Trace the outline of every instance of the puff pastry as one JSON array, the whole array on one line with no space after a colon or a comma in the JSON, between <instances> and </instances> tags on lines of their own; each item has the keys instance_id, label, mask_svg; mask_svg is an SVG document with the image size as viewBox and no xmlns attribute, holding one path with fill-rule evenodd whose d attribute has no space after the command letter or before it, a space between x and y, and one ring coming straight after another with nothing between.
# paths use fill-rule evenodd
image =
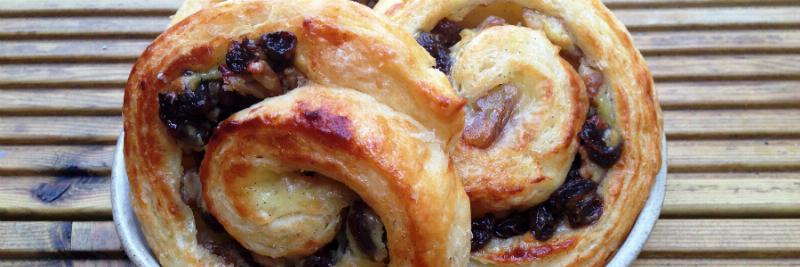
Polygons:
<instances>
[{"instance_id":1,"label":"puff pastry","mask_svg":"<svg viewBox=\"0 0 800 267\"><path fill-rule=\"evenodd\" d=\"M599 0L516 0L502 1L480 0L381 0L374 10L388 17L413 35L436 61L436 68L449 75L456 90L468 100L465 123L462 133L449 144L449 151L470 198L473 212L471 266L531 266L535 265L572 266L602 265L609 260L626 236L644 204L661 163L662 118L653 87L653 80L641 55L634 47L629 34L624 27Z\"/></svg>"},{"instance_id":2,"label":"puff pastry","mask_svg":"<svg viewBox=\"0 0 800 267\"><path fill-rule=\"evenodd\" d=\"M288 1L237 1L188 7L174 18L178 21L157 38L137 60L126 85L123 113L125 133L124 152L134 208L150 248L163 266L270 265L327 265L462 266L468 261L470 211L468 198L445 152L445 143L462 127L464 100L452 89L445 75L431 67L435 63L411 36L358 3L341 0L296 0Z\"/></svg>"}]
</instances>

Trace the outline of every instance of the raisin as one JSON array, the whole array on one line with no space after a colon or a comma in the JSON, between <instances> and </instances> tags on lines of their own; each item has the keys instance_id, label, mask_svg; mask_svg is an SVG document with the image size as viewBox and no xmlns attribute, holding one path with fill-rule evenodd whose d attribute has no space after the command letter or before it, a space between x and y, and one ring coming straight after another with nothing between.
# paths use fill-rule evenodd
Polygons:
<instances>
[{"instance_id":1,"label":"raisin","mask_svg":"<svg viewBox=\"0 0 800 267\"><path fill-rule=\"evenodd\" d=\"M567 208L567 212L566 214L571 227L575 228L587 226L597 221L603 215L603 203L601 198L596 193L592 193L583 197Z\"/></svg>"},{"instance_id":2,"label":"raisin","mask_svg":"<svg viewBox=\"0 0 800 267\"><path fill-rule=\"evenodd\" d=\"M578 179L566 180L550 197L547 202L548 207L551 212L555 214L562 214L570 203L576 201L583 196L595 191L598 185L591 180L583 178Z\"/></svg>"},{"instance_id":3,"label":"raisin","mask_svg":"<svg viewBox=\"0 0 800 267\"><path fill-rule=\"evenodd\" d=\"M490 241L492 237L492 233L494 232L495 218L493 215L486 215L486 216L472 220L471 227L472 236L471 243L471 251L476 251L480 249L484 246Z\"/></svg>"},{"instance_id":4,"label":"raisin","mask_svg":"<svg viewBox=\"0 0 800 267\"><path fill-rule=\"evenodd\" d=\"M600 166L605 168L609 168L620 159L622 151L622 143L616 146L609 147L603 138L608 130L608 126L600 117L596 112L590 111L589 117L583 126L579 134L580 143L587 153L590 160Z\"/></svg>"},{"instance_id":5,"label":"raisin","mask_svg":"<svg viewBox=\"0 0 800 267\"><path fill-rule=\"evenodd\" d=\"M583 178L580 173L580 171L582 160L580 154L576 154L572 163L569 171L565 181L567 180L578 179Z\"/></svg>"},{"instance_id":6,"label":"raisin","mask_svg":"<svg viewBox=\"0 0 800 267\"><path fill-rule=\"evenodd\" d=\"M247 69L247 65L251 62L258 60L257 53L254 51L255 43L248 39L245 39L241 42L237 41L233 41L228 48L226 56L226 63L229 69L234 72L239 74L244 73Z\"/></svg>"},{"instance_id":7,"label":"raisin","mask_svg":"<svg viewBox=\"0 0 800 267\"><path fill-rule=\"evenodd\" d=\"M430 32L435 35L437 40L445 47L450 47L454 45L461 40L460 32L464 29L454 22L450 20L445 18L438 23Z\"/></svg>"},{"instance_id":8,"label":"raisin","mask_svg":"<svg viewBox=\"0 0 800 267\"><path fill-rule=\"evenodd\" d=\"M416 40L428 53L436 59L436 68L446 74L449 74L452 64L449 53L449 49L442 44L435 35L427 32L420 32Z\"/></svg>"},{"instance_id":9,"label":"raisin","mask_svg":"<svg viewBox=\"0 0 800 267\"><path fill-rule=\"evenodd\" d=\"M354 0L352 1L357 2L370 8L375 8L373 7L377 4L378 0Z\"/></svg>"},{"instance_id":10,"label":"raisin","mask_svg":"<svg viewBox=\"0 0 800 267\"><path fill-rule=\"evenodd\" d=\"M541 241L545 241L549 239L554 235L561 217L557 217L552 214L549 209L546 205L539 205L539 206L532 208L529 214L530 218L529 219L531 223L532 233L537 240Z\"/></svg>"},{"instance_id":11,"label":"raisin","mask_svg":"<svg viewBox=\"0 0 800 267\"><path fill-rule=\"evenodd\" d=\"M292 64L294 57L297 41L295 35L290 32L282 31L275 31L261 36L262 49L266 55L268 63L275 73L281 72Z\"/></svg>"},{"instance_id":12,"label":"raisin","mask_svg":"<svg viewBox=\"0 0 800 267\"><path fill-rule=\"evenodd\" d=\"M355 240L355 242L361 252L373 258L374 258L378 249L378 244L375 243L379 241L374 234L377 231L381 231L382 225L372 210L362 201L356 201L351 206L347 218L347 225L348 229Z\"/></svg>"},{"instance_id":13,"label":"raisin","mask_svg":"<svg viewBox=\"0 0 800 267\"><path fill-rule=\"evenodd\" d=\"M499 238L508 238L522 234L529 230L529 223L526 216L520 213L514 213L505 218L495 225L494 234Z\"/></svg>"},{"instance_id":14,"label":"raisin","mask_svg":"<svg viewBox=\"0 0 800 267\"><path fill-rule=\"evenodd\" d=\"M338 242L335 238L334 240L325 246L321 248L316 252L310 256L307 257L303 260L302 265L304 267L330 267L335 265L338 259L337 260L336 252L339 246Z\"/></svg>"}]
</instances>

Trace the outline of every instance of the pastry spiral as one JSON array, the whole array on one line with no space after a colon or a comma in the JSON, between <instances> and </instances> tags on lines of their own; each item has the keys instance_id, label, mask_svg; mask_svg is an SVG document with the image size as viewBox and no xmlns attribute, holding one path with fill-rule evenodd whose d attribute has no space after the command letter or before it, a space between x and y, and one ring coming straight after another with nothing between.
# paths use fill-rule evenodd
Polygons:
<instances>
[{"instance_id":1,"label":"pastry spiral","mask_svg":"<svg viewBox=\"0 0 800 267\"><path fill-rule=\"evenodd\" d=\"M604 264L624 240L644 204L661 163L662 120L649 71L643 58L633 46L630 35L599 0L516 0L502 1L480 0L381 0L374 10L388 17L414 36L436 61L436 68L449 76L457 92L468 100L465 123L461 133L449 143L449 152L470 198L473 218L471 266L517 265L590 266Z\"/></svg>"},{"instance_id":2,"label":"pastry spiral","mask_svg":"<svg viewBox=\"0 0 800 267\"><path fill-rule=\"evenodd\" d=\"M340 0L229 1L177 13L176 22L155 40L137 60L126 84L123 112L125 133L124 152L135 212L152 251L163 266L274 265L322 265L463 266L468 260L470 203L444 149L447 141L462 127L464 99L457 95L444 75L430 66L435 63L411 36L358 3Z\"/></svg>"}]
</instances>

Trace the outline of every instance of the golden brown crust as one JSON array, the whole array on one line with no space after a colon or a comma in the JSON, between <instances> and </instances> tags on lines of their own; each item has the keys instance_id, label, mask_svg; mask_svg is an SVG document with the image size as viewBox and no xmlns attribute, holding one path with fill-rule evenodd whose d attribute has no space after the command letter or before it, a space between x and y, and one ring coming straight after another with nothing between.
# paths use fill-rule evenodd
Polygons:
<instances>
[{"instance_id":1,"label":"golden brown crust","mask_svg":"<svg viewBox=\"0 0 800 267\"><path fill-rule=\"evenodd\" d=\"M468 247L469 225L468 199L450 166L442 144L432 133L406 115L380 104L371 97L351 90L310 86L296 89L285 95L268 99L227 119L210 142L201 170L204 192L210 210L226 226L232 218L218 213L231 213L230 208L218 208L208 198L240 199L242 191L231 188L239 184L253 183L262 178L235 174L244 166L263 165L279 173L289 174L297 170L313 171L335 179L356 192L382 219L387 230L391 264L395 266L458 266L466 264L467 254L464 250ZM250 220L261 221L261 216L242 216ZM249 205L257 205L256 201L249 201Z\"/></svg>"},{"instance_id":2,"label":"golden brown crust","mask_svg":"<svg viewBox=\"0 0 800 267\"><path fill-rule=\"evenodd\" d=\"M436 141L445 142L460 125L464 100L453 91L444 75L430 67L433 61L411 36L375 15L366 7L344 0L295 0L291 1L237 1L222 3L201 10L171 26L148 47L135 64L126 85L123 113L125 133L125 156L134 208L150 247L163 266L222 265L223 261L197 242L195 222L190 208L181 201L180 186L183 173L180 149L159 118L158 93L176 90L168 85L186 70L205 71L223 61L229 42L247 37L253 40L265 33L279 30L293 32L298 41L294 65L314 83L324 87L344 87L370 95L377 101L418 121L424 128L435 131ZM417 229L408 230L408 240L422 242L430 245L412 249L398 245L393 251L392 260L423 265L439 265L444 258L455 263L463 261L466 253L450 249L456 246L466 247L467 234L452 229L461 229L463 222L450 225L448 240L463 240L459 242L433 244L430 238L419 234L446 229L417 224L408 225ZM458 220L462 217L440 218L438 207L430 206L431 210L422 210L395 216L378 209L379 214L402 220ZM397 187L406 191L403 197L420 198L432 197L424 194L437 186L451 187L456 185L424 185L420 183L410 187ZM449 199L458 194L448 188ZM376 204L375 199L367 199L368 204ZM401 176L403 181L412 177ZM457 200L451 205L461 205ZM402 215L422 217L408 218Z\"/></svg>"},{"instance_id":3,"label":"golden brown crust","mask_svg":"<svg viewBox=\"0 0 800 267\"><path fill-rule=\"evenodd\" d=\"M472 265L525 265L588 266L601 265L608 261L627 235L644 204L661 163L661 138L663 131L661 114L655 94L651 75L642 56L632 45L631 37L624 27L599 0L576 1L572 0L541 1L533 0L512 0L494 11L508 10L509 14L493 14L498 16L510 15L521 6L563 19L566 29L575 37L575 43L601 72L605 77L601 95L608 94L613 101L613 126L622 134L625 146L621 158L607 173L598 190L604 201L604 213L599 221L588 227L559 232L547 242L536 241L528 234L519 237L502 240L493 240L482 250L472 254ZM486 5L496 2L491 0L459 0L447 1L425 0L383 0L374 8L378 12L384 14L408 31L414 33L430 30L444 17L458 22L479 5Z\"/></svg>"}]
</instances>

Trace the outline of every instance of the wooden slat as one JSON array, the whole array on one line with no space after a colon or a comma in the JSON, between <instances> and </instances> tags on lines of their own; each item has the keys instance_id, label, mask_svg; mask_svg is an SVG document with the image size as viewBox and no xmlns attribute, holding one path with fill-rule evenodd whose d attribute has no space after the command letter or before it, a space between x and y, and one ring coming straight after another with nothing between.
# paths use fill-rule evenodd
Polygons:
<instances>
[{"instance_id":1,"label":"wooden slat","mask_svg":"<svg viewBox=\"0 0 800 267\"><path fill-rule=\"evenodd\" d=\"M781 170L800 170L800 140L792 139L780 139L776 140L735 140L713 141L688 141L678 140L668 142L668 166L672 172L700 171L704 172L721 171L758 171ZM31 173L51 172L71 166L75 166L92 171L107 172L111 164L111 156L114 150L114 146L92 145L82 146L35 146L36 150L29 146L0 146L0 174Z\"/></svg>"},{"instance_id":2,"label":"wooden slat","mask_svg":"<svg viewBox=\"0 0 800 267\"><path fill-rule=\"evenodd\" d=\"M119 256L123 255L121 244L117 236L113 223L108 222L27 222L0 221L0 244L0 257L22 257L56 255L106 255Z\"/></svg>"},{"instance_id":3,"label":"wooden slat","mask_svg":"<svg viewBox=\"0 0 800 267\"><path fill-rule=\"evenodd\" d=\"M101 36L112 37L153 37L157 35L166 28L169 20L168 16L155 16L151 17L141 16L132 16L130 17L57 17L43 18L39 17L27 18L0 18L0 38L14 39L25 38L64 37L75 38L92 36L95 37Z\"/></svg>"},{"instance_id":4,"label":"wooden slat","mask_svg":"<svg viewBox=\"0 0 800 267\"><path fill-rule=\"evenodd\" d=\"M722 141L668 141L668 167L670 172L704 171L702 172L743 171L793 170L800 170L800 140L726 140Z\"/></svg>"},{"instance_id":5,"label":"wooden slat","mask_svg":"<svg viewBox=\"0 0 800 267\"><path fill-rule=\"evenodd\" d=\"M70 267L74 266L89 267L123 267L134 266L131 262L125 259L71 259L49 260L26 259L22 260L21 259L9 260L0 259L0 267Z\"/></svg>"},{"instance_id":6,"label":"wooden slat","mask_svg":"<svg viewBox=\"0 0 800 267\"><path fill-rule=\"evenodd\" d=\"M0 218L7 219L45 219L68 220L92 218L97 219L111 219L110 196L110 177L82 176L71 176L61 175L56 177L0 177Z\"/></svg>"},{"instance_id":7,"label":"wooden slat","mask_svg":"<svg viewBox=\"0 0 800 267\"><path fill-rule=\"evenodd\" d=\"M751 257L797 255L800 251L800 219L661 219L657 223L641 255L647 257L682 256ZM112 222L0 222L0 236L8 237L0 241L0 255L46 255L52 253L68 254L92 251L113 254L122 253Z\"/></svg>"},{"instance_id":8,"label":"wooden slat","mask_svg":"<svg viewBox=\"0 0 800 267\"><path fill-rule=\"evenodd\" d=\"M0 146L0 173L9 175L24 174L54 173L58 171L72 167L100 174L105 174L109 173L113 157L114 146L110 145L84 145L80 146Z\"/></svg>"},{"instance_id":9,"label":"wooden slat","mask_svg":"<svg viewBox=\"0 0 800 267\"><path fill-rule=\"evenodd\" d=\"M707 217L800 217L800 173L794 172L781 172L777 173L672 173L668 174L666 195L661 215L668 217L690 217L694 218Z\"/></svg>"},{"instance_id":10,"label":"wooden slat","mask_svg":"<svg viewBox=\"0 0 800 267\"><path fill-rule=\"evenodd\" d=\"M722 53L762 51L800 51L800 32L792 30L717 30L715 31L672 31L632 32L635 46L646 55L660 53Z\"/></svg>"},{"instance_id":11,"label":"wooden slat","mask_svg":"<svg viewBox=\"0 0 800 267\"><path fill-rule=\"evenodd\" d=\"M114 60L132 62L150 44L151 40L147 39L112 39L110 40L13 40L5 41L4 45L0 46L0 61L12 62L29 61L44 61L48 62L67 61L73 62L78 61L105 61Z\"/></svg>"},{"instance_id":12,"label":"wooden slat","mask_svg":"<svg viewBox=\"0 0 800 267\"><path fill-rule=\"evenodd\" d=\"M755 258L735 259L691 258L687 259L675 258L639 258L634 262L633 266L638 267L660 266L665 267L710 267L714 266L745 267L767 267L790 266L800 266L800 258L783 258L763 259Z\"/></svg>"},{"instance_id":13,"label":"wooden slat","mask_svg":"<svg viewBox=\"0 0 800 267\"><path fill-rule=\"evenodd\" d=\"M123 89L100 88L102 89L9 89L0 91L0 104L0 114L9 115L115 115L120 114L123 100Z\"/></svg>"},{"instance_id":14,"label":"wooden slat","mask_svg":"<svg viewBox=\"0 0 800 267\"><path fill-rule=\"evenodd\" d=\"M78 14L91 14L98 15L97 11L103 11L103 15L108 12L121 13L168 13L173 12L179 7L182 2L181 0L159 0L137 1L102 0L86 1L80 1L74 2L70 1L50 0L5 0L0 2L0 15L51 15Z\"/></svg>"},{"instance_id":15,"label":"wooden slat","mask_svg":"<svg viewBox=\"0 0 800 267\"><path fill-rule=\"evenodd\" d=\"M0 143L8 144L61 143L71 144L80 143L113 143L122 130L122 122L119 116L68 117L55 116L49 117L26 117L0 117Z\"/></svg>"},{"instance_id":16,"label":"wooden slat","mask_svg":"<svg viewBox=\"0 0 800 267\"><path fill-rule=\"evenodd\" d=\"M690 82L682 81L680 82L664 82L656 83L656 87L662 108L666 109L689 108L745 108L766 107L770 108L789 107L800 107L800 81L708 81Z\"/></svg>"},{"instance_id":17,"label":"wooden slat","mask_svg":"<svg viewBox=\"0 0 800 267\"><path fill-rule=\"evenodd\" d=\"M12 64L0 65L0 86L27 86L50 85L60 86L69 85L87 86L98 85L107 85L112 84L118 86L123 86L133 65L129 63L113 63L111 64Z\"/></svg>"},{"instance_id":18,"label":"wooden slat","mask_svg":"<svg viewBox=\"0 0 800 267\"><path fill-rule=\"evenodd\" d=\"M669 140L700 138L737 138L796 137L800 136L800 110L796 109L778 110L669 110L664 112L665 128ZM71 144L82 143L109 144L115 141L122 129L122 118L118 116L22 116L18 117L0 117L0 144Z\"/></svg>"},{"instance_id":19,"label":"wooden slat","mask_svg":"<svg viewBox=\"0 0 800 267\"><path fill-rule=\"evenodd\" d=\"M651 56L646 59L654 78L658 80L670 80L734 78L740 79L745 78L759 79L772 78L788 78L795 79L800 78L800 64L795 64L800 61L800 55L796 54L766 55L754 54L746 55L710 55L688 56Z\"/></svg>"},{"instance_id":20,"label":"wooden slat","mask_svg":"<svg viewBox=\"0 0 800 267\"><path fill-rule=\"evenodd\" d=\"M696 220L686 219L663 219L658 221L645 246L640 256L647 257L677 256L686 255L698 256L731 257L794 256L800 255L800 220L796 219L700 219Z\"/></svg>"},{"instance_id":21,"label":"wooden slat","mask_svg":"<svg viewBox=\"0 0 800 267\"><path fill-rule=\"evenodd\" d=\"M746 27L788 27L800 25L800 7L794 6L782 6L780 7L720 7L698 8L632 9L625 9L615 10L614 13L630 30L680 29L686 29Z\"/></svg>"},{"instance_id":22,"label":"wooden slat","mask_svg":"<svg viewBox=\"0 0 800 267\"><path fill-rule=\"evenodd\" d=\"M615 15L629 27L633 30L642 30L684 28L689 29L703 27L765 27L770 26L779 27L800 25L800 18L796 15L800 11L800 7L720 7L687 9L683 8L651 9L623 9L615 11ZM0 37L5 38L15 37L40 38L51 36L68 37L72 38L92 36L154 36L161 32L167 24L168 20L167 16L153 16L151 17L62 17L40 18L0 18Z\"/></svg>"},{"instance_id":23,"label":"wooden slat","mask_svg":"<svg viewBox=\"0 0 800 267\"><path fill-rule=\"evenodd\" d=\"M697 31L633 32L634 41L638 49L647 54L670 53L702 53L761 52L791 52L800 50L800 32L793 30L743 30L741 31ZM108 61L112 60L121 61L125 60L132 61L144 50L151 40L147 39L104 39L102 40L10 40L0 47L0 61L13 62L22 62L39 60L48 62L75 61Z\"/></svg>"},{"instance_id":24,"label":"wooden slat","mask_svg":"<svg viewBox=\"0 0 800 267\"><path fill-rule=\"evenodd\" d=\"M712 138L752 137L756 138L779 137L800 137L800 109L790 109L788 110L694 110L664 111L665 130L669 139Z\"/></svg>"},{"instance_id":25,"label":"wooden slat","mask_svg":"<svg viewBox=\"0 0 800 267\"><path fill-rule=\"evenodd\" d=\"M800 54L790 54L786 55L721 55L699 56L653 56L646 59L656 80L696 79L731 79L754 78L759 79L772 78L783 78L796 79L800 78L800 59ZM8 87L17 86L69 85L86 86L105 84L123 85L127 79L131 68L131 63L82 63L80 64L10 64L0 65L0 86Z\"/></svg>"}]
</instances>

